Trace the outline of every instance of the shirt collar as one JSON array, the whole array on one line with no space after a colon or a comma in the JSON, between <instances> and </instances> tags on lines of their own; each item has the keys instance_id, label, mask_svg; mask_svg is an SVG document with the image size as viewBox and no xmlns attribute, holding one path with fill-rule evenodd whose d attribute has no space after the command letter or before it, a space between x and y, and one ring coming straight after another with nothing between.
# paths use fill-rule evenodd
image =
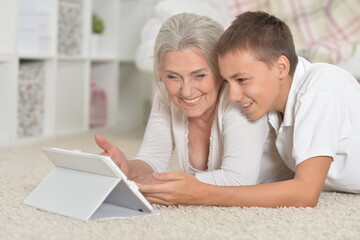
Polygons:
<instances>
[{"instance_id":1,"label":"shirt collar","mask_svg":"<svg viewBox=\"0 0 360 240\"><path fill-rule=\"evenodd\" d=\"M276 133L277 136L279 131L280 125L280 121L279 112L278 112L274 110L273 110L269 112L268 113L268 120L270 124L274 129Z\"/></svg>"},{"instance_id":2,"label":"shirt collar","mask_svg":"<svg viewBox=\"0 0 360 240\"><path fill-rule=\"evenodd\" d=\"M282 125L285 126L293 126L294 124L294 109L296 102L296 90L300 80L303 76L305 72L305 64L309 62L302 57L298 57L298 62L291 85L289 92L285 109L283 122Z\"/></svg>"}]
</instances>

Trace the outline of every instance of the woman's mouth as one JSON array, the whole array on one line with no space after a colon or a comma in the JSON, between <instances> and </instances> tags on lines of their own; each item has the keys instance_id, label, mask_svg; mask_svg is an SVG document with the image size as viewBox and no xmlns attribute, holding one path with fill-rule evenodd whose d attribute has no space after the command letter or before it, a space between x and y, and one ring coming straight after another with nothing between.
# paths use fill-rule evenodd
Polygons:
<instances>
[{"instance_id":1,"label":"woman's mouth","mask_svg":"<svg viewBox=\"0 0 360 240\"><path fill-rule=\"evenodd\" d=\"M187 104L190 104L191 105L195 104L201 99L202 95L201 96L194 98L190 99L184 98L181 99Z\"/></svg>"}]
</instances>

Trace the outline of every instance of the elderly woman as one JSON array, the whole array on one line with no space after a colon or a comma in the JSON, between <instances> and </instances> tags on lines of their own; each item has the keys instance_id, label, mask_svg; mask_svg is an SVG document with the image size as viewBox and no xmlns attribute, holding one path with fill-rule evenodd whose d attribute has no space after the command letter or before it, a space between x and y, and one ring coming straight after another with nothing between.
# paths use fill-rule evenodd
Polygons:
<instances>
[{"instance_id":1,"label":"elderly woman","mask_svg":"<svg viewBox=\"0 0 360 240\"><path fill-rule=\"evenodd\" d=\"M177 199L174 204L205 204L206 199L199 199L195 194L189 195L183 194L190 186L186 182L197 181L209 184L226 186L243 185L250 185L287 179L293 176L280 159L273 145L274 132L270 132L266 117L253 122L249 121L241 111L241 106L229 102L229 89L228 84L224 83L219 73L216 49L217 42L224 30L219 24L208 17L185 13L171 17L164 23L159 32L154 46L154 75L159 90L155 97L142 145L135 159L128 161L122 152L116 147L99 135L95 137L97 144L104 150L104 154L110 156L129 178L139 183L140 189L151 202L163 203L160 199L164 197ZM173 153L175 149L182 174L172 173L166 176L167 181L163 181L164 176L159 177L156 173L166 172ZM187 176L181 183L177 185L177 178Z\"/></svg>"}]
</instances>

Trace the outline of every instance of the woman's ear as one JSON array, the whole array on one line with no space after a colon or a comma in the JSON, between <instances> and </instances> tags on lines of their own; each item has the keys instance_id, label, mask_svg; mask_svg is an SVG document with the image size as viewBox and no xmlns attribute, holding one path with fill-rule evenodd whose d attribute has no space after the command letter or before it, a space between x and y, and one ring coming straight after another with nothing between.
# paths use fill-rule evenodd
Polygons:
<instances>
[{"instance_id":1,"label":"woman's ear","mask_svg":"<svg viewBox=\"0 0 360 240\"><path fill-rule=\"evenodd\" d=\"M290 69L290 63L287 57L283 55L281 55L277 60L277 67L279 71L279 75L280 79L284 79L285 78L289 75Z\"/></svg>"}]
</instances>

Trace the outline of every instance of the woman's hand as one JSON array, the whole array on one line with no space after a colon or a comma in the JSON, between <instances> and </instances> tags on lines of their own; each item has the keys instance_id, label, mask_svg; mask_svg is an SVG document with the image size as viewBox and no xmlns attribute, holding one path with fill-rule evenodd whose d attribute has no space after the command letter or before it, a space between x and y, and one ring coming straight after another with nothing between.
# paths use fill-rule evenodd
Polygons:
<instances>
[{"instance_id":1,"label":"woman's hand","mask_svg":"<svg viewBox=\"0 0 360 240\"><path fill-rule=\"evenodd\" d=\"M208 185L201 182L196 179L195 176L181 172L172 172L168 173L164 173L152 174L153 178L162 184L154 184L148 185L142 184L138 184L140 190L149 201L155 203L165 205L193 205L206 204L205 189Z\"/></svg>"},{"instance_id":2,"label":"woman's hand","mask_svg":"<svg viewBox=\"0 0 360 240\"><path fill-rule=\"evenodd\" d=\"M125 174L125 175L129 176L129 167L127 159L125 155L119 149L119 148L107 141L103 136L99 135L95 135L95 140L97 144L100 148L104 150L105 151L100 154L102 155L109 156L115 163Z\"/></svg>"}]
</instances>

